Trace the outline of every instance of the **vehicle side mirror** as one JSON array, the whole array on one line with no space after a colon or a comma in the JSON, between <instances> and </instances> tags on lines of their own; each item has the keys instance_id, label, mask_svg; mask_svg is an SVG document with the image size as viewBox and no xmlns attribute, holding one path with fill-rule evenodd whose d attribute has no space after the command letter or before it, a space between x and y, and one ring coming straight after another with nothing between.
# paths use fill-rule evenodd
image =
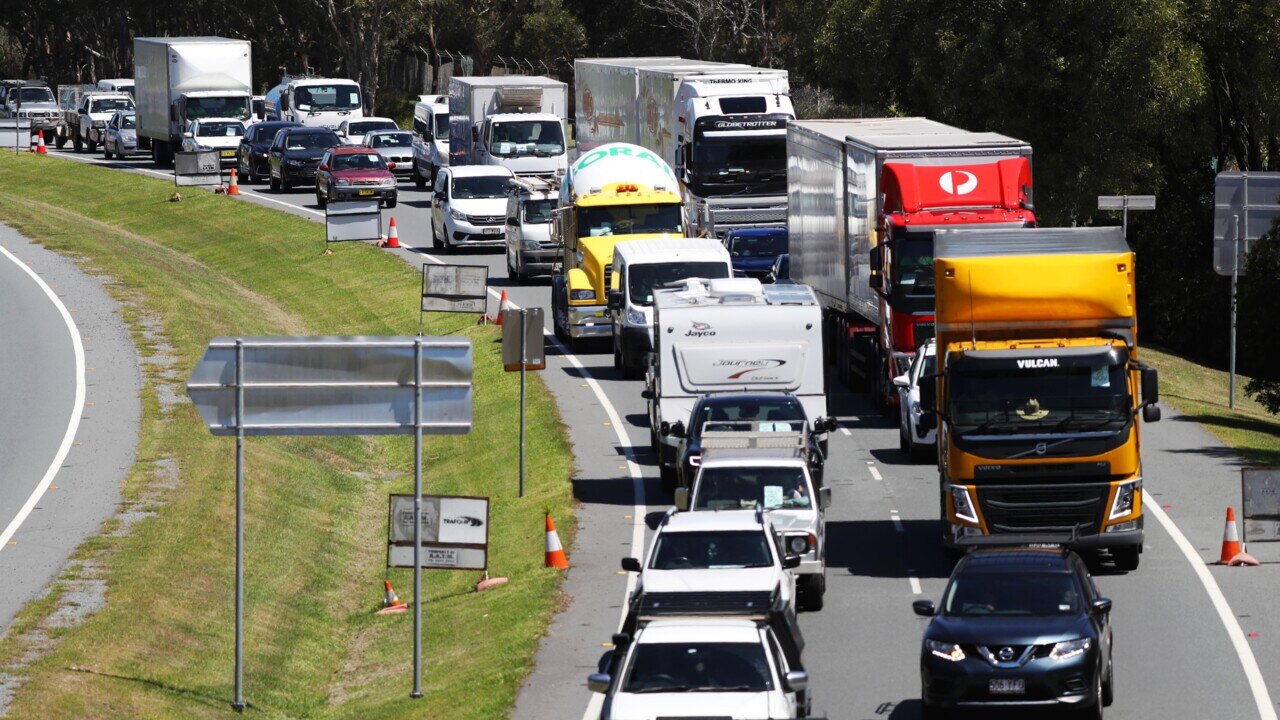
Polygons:
<instances>
[{"instance_id":1,"label":"vehicle side mirror","mask_svg":"<svg viewBox=\"0 0 1280 720\"><path fill-rule=\"evenodd\" d=\"M1141 370L1141 390L1143 402L1149 405L1153 405L1159 401L1159 390L1158 371L1152 367L1143 367Z\"/></svg>"},{"instance_id":2,"label":"vehicle side mirror","mask_svg":"<svg viewBox=\"0 0 1280 720\"><path fill-rule=\"evenodd\" d=\"M641 565L639 559L634 557L625 557L621 559L621 569L630 572L641 572Z\"/></svg>"},{"instance_id":3,"label":"vehicle side mirror","mask_svg":"<svg viewBox=\"0 0 1280 720\"><path fill-rule=\"evenodd\" d=\"M870 288L876 291L882 290L883 286L883 279L881 275L877 273L869 276L868 283Z\"/></svg>"},{"instance_id":4,"label":"vehicle side mirror","mask_svg":"<svg viewBox=\"0 0 1280 720\"><path fill-rule=\"evenodd\" d=\"M820 509L824 510L831 506L832 496L831 487L822 487L819 491L819 505Z\"/></svg>"},{"instance_id":5,"label":"vehicle side mirror","mask_svg":"<svg viewBox=\"0 0 1280 720\"><path fill-rule=\"evenodd\" d=\"M765 274L762 280L763 284L777 284L777 278L774 272L771 270Z\"/></svg>"},{"instance_id":6,"label":"vehicle side mirror","mask_svg":"<svg viewBox=\"0 0 1280 720\"><path fill-rule=\"evenodd\" d=\"M792 670L787 672L784 681L788 690L798 693L803 692L807 689L809 681L809 677L806 671L800 670Z\"/></svg>"},{"instance_id":7,"label":"vehicle side mirror","mask_svg":"<svg viewBox=\"0 0 1280 720\"><path fill-rule=\"evenodd\" d=\"M904 374L893 378L892 382L895 387L902 388L908 388L910 385L910 381L908 376Z\"/></svg>"},{"instance_id":8,"label":"vehicle side mirror","mask_svg":"<svg viewBox=\"0 0 1280 720\"><path fill-rule=\"evenodd\" d=\"M918 426L927 432L933 430L937 427L937 416L931 412L927 412L922 414L918 421Z\"/></svg>"},{"instance_id":9,"label":"vehicle side mirror","mask_svg":"<svg viewBox=\"0 0 1280 720\"><path fill-rule=\"evenodd\" d=\"M1160 421L1161 417L1161 410L1159 406L1155 405L1147 405L1143 407L1142 415L1144 423L1152 423Z\"/></svg>"},{"instance_id":10,"label":"vehicle side mirror","mask_svg":"<svg viewBox=\"0 0 1280 720\"><path fill-rule=\"evenodd\" d=\"M87 112L85 108L77 108L77 113L82 115L87 114Z\"/></svg>"},{"instance_id":11,"label":"vehicle side mirror","mask_svg":"<svg viewBox=\"0 0 1280 720\"><path fill-rule=\"evenodd\" d=\"M471 128L472 133L472 143L478 143L480 138L479 128L478 125Z\"/></svg>"},{"instance_id":12,"label":"vehicle side mirror","mask_svg":"<svg viewBox=\"0 0 1280 720\"><path fill-rule=\"evenodd\" d=\"M800 555L787 555L783 558L782 567L785 569L794 569L800 566L802 558Z\"/></svg>"},{"instance_id":13,"label":"vehicle side mirror","mask_svg":"<svg viewBox=\"0 0 1280 720\"><path fill-rule=\"evenodd\" d=\"M831 432L837 430L839 426L838 420L832 416L827 416L824 426L826 431Z\"/></svg>"},{"instance_id":14,"label":"vehicle side mirror","mask_svg":"<svg viewBox=\"0 0 1280 720\"><path fill-rule=\"evenodd\" d=\"M688 511L690 502L689 489L684 487L677 487L674 492L674 506L680 511Z\"/></svg>"},{"instance_id":15,"label":"vehicle side mirror","mask_svg":"<svg viewBox=\"0 0 1280 720\"><path fill-rule=\"evenodd\" d=\"M686 429L682 421L677 420L675 423L670 424L669 429L669 435L679 438L684 438L686 435Z\"/></svg>"},{"instance_id":16,"label":"vehicle side mirror","mask_svg":"<svg viewBox=\"0 0 1280 720\"><path fill-rule=\"evenodd\" d=\"M1112 600L1108 598L1096 598L1091 602L1090 609L1092 613L1099 615L1109 614L1112 608Z\"/></svg>"},{"instance_id":17,"label":"vehicle side mirror","mask_svg":"<svg viewBox=\"0 0 1280 720\"><path fill-rule=\"evenodd\" d=\"M935 615L936 611L933 600L921 600L915 600L912 604L913 611L916 615L924 617L931 617Z\"/></svg>"},{"instance_id":18,"label":"vehicle side mirror","mask_svg":"<svg viewBox=\"0 0 1280 720\"><path fill-rule=\"evenodd\" d=\"M621 310L623 302L623 293L619 290L610 290L606 292L607 305L610 310Z\"/></svg>"},{"instance_id":19,"label":"vehicle side mirror","mask_svg":"<svg viewBox=\"0 0 1280 720\"><path fill-rule=\"evenodd\" d=\"M924 413L933 413L936 409L937 393L936 380L936 376L932 375L927 375L922 377L919 387L920 399L920 407Z\"/></svg>"},{"instance_id":20,"label":"vehicle side mirror","mask_svg":"<svg viewBox=\"0 0 1280 720\"><path fill-rule=\"evenodd\" d=\"M440 201L444 201L446 198L446 194L444 190L440 190L435 192L434 196L436 200Z\"/></svg>"},{"instance_id":21,"label":"vehicle side mirror","mask_svg":"<svg viewBox=\"0 0 1280 720\"><path fill-rule=\"evenodd\" d=\"M327 171L331 168L326 164L322 164L320 165L319 165L318 169L322 171Z\"/></svg>"},{"instance_id":22,"label":"vehicle side mirror","mask_svg":"<svg viewBox=\"0 0 1280 720\"><path fill-rule=\"evenodd\" d=\"M506 219L506 225L513 227L519 227L519 222L517 218L509 215Z\"/></svg>"},{"instance_id":23,"label":"vehicle side mirror","mask_svg":"<svg viewBox=\"0 0 1280 720\"><path fill-rule=\"evenodd\" d=\"M654 391L650 388L646 388L642 390L641 395L642 399L649 400L653 400L655 397Z\"/></svg>"},{"instance_id":24,"label":"vehicle side mirror","mask_svg":"<svg viewBox=\"0 0 1280 720\"><path fill-rule=\"evenodd\" d=\"M183 133L183 137L186 138L193 138L193 133L189 131Z\"/></svg>"},{"instance_id":25,"label":"vehicle side mirror","mask_svg":"<svg viewBox=\"0 0 1280 720\"><path fill-rule=\"evenodd\" d=\"M588 689L592 692L604 694L608 692L611 681L611 676L606 673L593 673L588 676L587 683Z\"/></svg>"}]
</instances>

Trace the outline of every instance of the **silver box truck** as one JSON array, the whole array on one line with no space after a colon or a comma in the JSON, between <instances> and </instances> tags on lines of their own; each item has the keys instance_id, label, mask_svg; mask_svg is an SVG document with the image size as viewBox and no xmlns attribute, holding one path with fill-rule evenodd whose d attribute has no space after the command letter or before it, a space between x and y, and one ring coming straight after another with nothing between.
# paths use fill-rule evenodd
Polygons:
<instances>
[{"instance_id":1,"label":"silver box truck","mask_svg":"<svg viewBox=\"0 0 1280 720\"><path fill-rule=\"evenodd\" d=\"M184 129L191 120L200 118L233 117L248 122L252 116L251 46L248 41L216 37L175 37L171 38L135 38L134 43L138 138L144 149L149 142L152 157L158 166L172 163L174 150L180 147Z\"/></svg>"}]
</instances>

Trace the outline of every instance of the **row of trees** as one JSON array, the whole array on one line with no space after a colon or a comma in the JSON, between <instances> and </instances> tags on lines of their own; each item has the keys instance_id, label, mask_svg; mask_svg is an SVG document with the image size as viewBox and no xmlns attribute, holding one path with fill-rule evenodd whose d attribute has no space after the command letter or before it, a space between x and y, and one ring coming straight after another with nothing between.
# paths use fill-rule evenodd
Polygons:
<instances>
[{"instance_id":1,"label":"row of trees","mask_svg":"<svg viewBox=\"0 0 1280 720\"><path fill-rule=\"evenodd\" d=\"M1145 338L1201 360L1225 365L1229 315L1227 282L1211 270L1212 189L1218 170L1280 170L1280 0L837 0L264 0L252 4L213 0L127 0L97 5L67 0L4 0L11 8L0 13L0 60L7 75L47 74L55 82L130 74L132 35L218 34L254 40L256 77L274 79L280 66L336 73L362 81L372 106L382 97L400 104L415 88L386 88L387 64L407 56L430 62L445 50L471 55L482 74L503 56L522 57L569 79L572 57L614 55L678 55L789 68L801 113L832 116L923 115L964 127L1002 132L1030 141L1035 149L1036 205L1045 225L1115 223L1118 219L1095 210L1097 194L1157 194L1159 211L1131 218L1130 239L1140 257L1140 310ZM1241 369L1268 381L1280 381L1280 363L1254 333L1241 333ZM1277 279L1265 271L1248 273L1241 305L1242 322L1265 321L1266 306L1247 299L1280 297Z\"/></svg>"}]
</instances>

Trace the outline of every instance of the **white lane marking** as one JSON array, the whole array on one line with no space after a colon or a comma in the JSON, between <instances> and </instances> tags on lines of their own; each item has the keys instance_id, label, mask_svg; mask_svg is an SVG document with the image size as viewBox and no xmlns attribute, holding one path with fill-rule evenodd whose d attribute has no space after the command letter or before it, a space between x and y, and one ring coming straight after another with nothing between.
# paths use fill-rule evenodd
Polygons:
<instances>
[{"instance_id":1,"label":"white lane marking","mask_svg":"<svg viewBox=\"0 0 1280 720\"><path fill-rule=\"evenodd\" d=\"M914 576L908 576L909 583L913 594L918 595L922 594L921 586L919 580Z\"/></svg>"},{"instance_id":2,"label":"white lane marking","mask_svg":"<svg viewBox=\"0 0 1280 720\"><path fill-rule=\"evenodd\" d=\"M266 196L257 191L250 190L241 192L239 197L243 197L253 198L273 203L312 214L322 218L326 217L325 213L298 205Z\"/></svg>"},{"instance_id":3,"label":"white lane marking","mask_svg":"<svg viewBox=\"0 0 1280 720\"><path fill-rule=\"evenodd\" d=\"M890 513L891 520L896 531L900 533L904 533L904 527L898 512L895 510L891 510Z\"/></svg>"},{"instance_id":4,"label":"white lane marking","mask_svg":"<svg viewBox=\"0 0 1280 720\"><path fill-rule=\"evenodd\" d=\"M841 426L840 429L843 434L847 436L851 436L852 434L848 428L846 427Z\"/></svg>"},{"instance_id":5,"label":"white lane marking","mask_svg":"<svg viewBox=\"0 0 1280 720\"><path fill-rule=\"evenodd\" d=\"M1143 494L1143 507L1156 518L1173 539L1191 566L1211 600L1220 619L1226 630L1246 676L1261 720L1277 720L1277 713L1268 693L1265 681L1252 650L1236 617L1205 563L1195 548L1159 505L1144 489Z\"/></svg>"},{"instance_id":6,"label":"white lane marking","mask_svg":"<svg viewBox=\"0 0 1280 720\"><path fill-rule=\"evenodd\" d=\"M878 481L883 481L883 478L877 468L873 465L869 464L868 469L873 478Z\"/></svg>"},{"instance_id":7,"label":"white lane marking","mask_svg":"<svg viewBox=\"0 0 1280 720\"><path fill-rule=\"evenodd\" d=\"M85 356L80 334L68 310L49 286L31 269L4 247L0 247L0 251L31 277L45 293L60 313L71 337L75 358L76 387L74 404L66 432L52 462L43 477L10 523L0 535L0 553L4 550L13 536L41 499L62 466L74 440L84 407L86 393L85 372Z\"/></svg>"}]
</instances>

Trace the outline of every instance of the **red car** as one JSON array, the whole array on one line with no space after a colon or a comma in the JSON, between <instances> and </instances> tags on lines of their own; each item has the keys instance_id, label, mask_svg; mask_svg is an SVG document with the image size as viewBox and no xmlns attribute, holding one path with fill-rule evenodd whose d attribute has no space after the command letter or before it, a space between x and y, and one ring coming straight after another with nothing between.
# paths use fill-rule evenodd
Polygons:
<instances>
[{"instance_id":1,"label":"red car","mask_svg":"<svg viewBox=\"0 0 1280 720\"><path fill-rule=\"evenodd\" d=\"M389 165L377 151L371 148L355 146L339 146L326 151L316 172L316 196L318 206L325 207L329 200L338 201L357 199L379 199L390 209L397 205L397 181L392 172L393 165Z\"/></svg>"}]
</instances>

